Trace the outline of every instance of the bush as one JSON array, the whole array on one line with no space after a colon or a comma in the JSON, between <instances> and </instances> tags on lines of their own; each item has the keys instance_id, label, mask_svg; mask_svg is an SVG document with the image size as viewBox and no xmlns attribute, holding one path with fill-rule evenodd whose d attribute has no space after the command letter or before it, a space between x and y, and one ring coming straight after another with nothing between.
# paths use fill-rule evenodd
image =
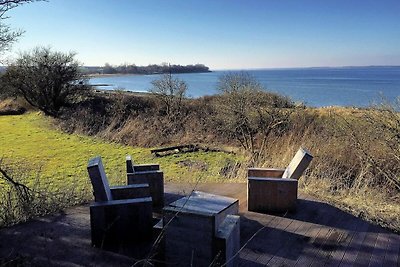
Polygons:
<instances>
[{"instance_id":1,"label":"bush","mask_svg":"<svg viewBox=\"0 0 400 267\"><path fill-rule=\"evenodd\" d=\"M180 118L182 106L182 102L185 97L188 85L184 81L174 77L170 74L164 74L161 78L156 80L152 81L153 88L151 90L152 93L156 95L158 99L160 99L164 106L166 115L173 120Z\"/></svg>"},{"instance_id":2,"label":"bush","mask_svg":"<svg viewBox=\"0 0 400 267\"><path fill-rule=\"evenodd\" d=\"M63 210L65 208L87 199L87 192L77 192L76 188L76 184L70 185L66 185L63 189L56 192L50 188L50 183L41 183L40 171L27 169L22 162L11 162L10 160L0 159L0 228L23 222L35 217Z\"/></svg>"},{"instance_id":3,"label":"bush","mask_svg":"<svg viewBox=\"0 0 400 267\"><path fill-rule=\"evenodd\" d=\"M267 140L272 133L278 134L287 128L292 110L288 108L294 107L292 103L288 98L271 93L265 91L255 78L244 72L238 73L231 73L221 76L219 80L218 87L221 94L219 100L220 100L216 107L217 118L220 122L220 131L229 137L236 139L245 150L251 153L256 161L264 152Z\"/></svg>"},{"instance_id":4,"label":"bush","mask_svg":"<svg viewBox=\"0 0 400 267\"><path fill-rule=\"evenodd\" d=\"M10 93L24 97L28 103L44 112L45 114L57 117L59 115L60 109L73 101L87 89L84 77L80 70L80 64L74 59L75 53L67 53L55 52L48 48L39 47L31 51L23 54L12 64L7 69L2 78L3 88L7 88Z\"/></svg>"}]
</instances>

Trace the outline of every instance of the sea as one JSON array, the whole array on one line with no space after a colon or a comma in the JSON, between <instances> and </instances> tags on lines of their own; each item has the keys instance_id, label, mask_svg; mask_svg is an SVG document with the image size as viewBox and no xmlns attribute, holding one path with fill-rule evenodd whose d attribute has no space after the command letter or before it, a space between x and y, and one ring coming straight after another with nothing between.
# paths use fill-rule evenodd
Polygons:
<instances>
[{"instance_id":1,"label":"sea","mask_svg":"<svg viewBox=\"0 0 400 267\"><path fill-rule=\"evenodd\" d=\"M221 70L205 73L173 74L178 78L185 81L188 85L187 96L193 98L209 95L217 94L219 77L227 73L243 71L247 72L263 85L266 91L273 92L290 97L295 102L314 107L340 106L357 107L366 107L384 102L391 102L400 97L400 66L371 66L369 67L312 68L263 69L249 70ZM152 87L151 81L160 78L161 75L130 75L93 77L88 81L102 90L112 90L116 89L137 92L148 92Z\"/></svg>"}]
</instances>

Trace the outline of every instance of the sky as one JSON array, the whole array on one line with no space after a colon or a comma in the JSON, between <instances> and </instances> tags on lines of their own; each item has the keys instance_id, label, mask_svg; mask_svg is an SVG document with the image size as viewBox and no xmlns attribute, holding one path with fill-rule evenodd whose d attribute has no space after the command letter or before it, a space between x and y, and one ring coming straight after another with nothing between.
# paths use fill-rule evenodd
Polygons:
<instances>
[{"instance_id":1,"label":"sky","mask_svg":"<svg viewBox=\"0 0 400 267\"><path fill-rule=\"evenodd\" d=\"M46 2L37 2L21 6L8 12L9 17L5 22L16 29L23 29L25 33L14 46L8 57L16 57L20 53L38 46L49 46L58 51L68 52L73 51L77 53L77 59L86 66L101 66L107 63L114 65L127 64L145 65L167 63L184 65L202 63L214 70L221 69L285 68L300 67L339 66L400 65L400 0L225 0L50 0Z\"/></svg>"}]
</instances>

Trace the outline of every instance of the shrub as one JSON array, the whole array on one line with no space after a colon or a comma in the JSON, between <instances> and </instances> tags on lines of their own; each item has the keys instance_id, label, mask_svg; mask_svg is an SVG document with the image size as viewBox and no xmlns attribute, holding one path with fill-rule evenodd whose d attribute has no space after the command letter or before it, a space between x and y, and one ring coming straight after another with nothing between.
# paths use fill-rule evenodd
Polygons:
<instances>
[{"instance_id":1,"label":"shrub","mask_svg":"<svg viewBox=\"0 0 400 267\"><path fill-rule=\"evenodd\" d=\"M39 47L29 52L24 53L12 64L7 68L6 72L2 78L3 87L7 88L12 92L25 98L27 102L33 106L38 108L48 115L58 117L60 109L73 101L88 88L85 84L85 80L80 70L80 64L74 59L75 53L67 53L55 52L48 48Z\"/></svg>"},{"instance_id":2,"label":"shrub","mask_svg":"<svg viewBox=\"0 0 400 267\"><path fill-rule=\"evenodd\" d=\"M244 149L250 152L255 159L259 158L264 152L267 139L273 132L279 135L288 125L292 110L287 108L293 107L292 102L287 98L271 93L265 91L255 78L244 72L238 73L231 73L221 76L219 80L218 87L221 94L216 109L217 117L220 122L220 129L222 133L237 140Z\"/></svg>"},{"instance_id":3,"label":"shrub","mask_svg":"<svg viewBox=\"0 0 400 267\"><path fill-rule=\"evenodd\" d=\"M30 170L24 167L23 163L13 162L1 158L0 163L0 228L6 226L26 221L32 218L59 211L76 203L81 202L87 199L87 192L80 193L75 190L76 185L68 185L60 191L56 192L50 188L49 184L41 184L40 170Z\"/></svg>"},{"instance_id":4,"label":"shrub","mask_svg":"<svg viewBox=\"0 0 400 267\"><path fill-rule=\"evenodd\" d=\"M184 81L174 77L170 74L164 74L161 78L156 80L152 81L153 88L151 90L163 104L165 108L165 112L167 116L174 120L180 118L182 106L182 102L185 97L188 85Z\"/></svg>"}]
</instances>

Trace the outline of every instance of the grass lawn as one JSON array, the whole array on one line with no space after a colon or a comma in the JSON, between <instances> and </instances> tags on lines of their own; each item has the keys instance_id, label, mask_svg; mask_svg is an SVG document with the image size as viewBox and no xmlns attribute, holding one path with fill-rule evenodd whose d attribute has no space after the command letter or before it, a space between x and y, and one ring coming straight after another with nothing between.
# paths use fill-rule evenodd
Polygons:
<instances>
[{"instance_id":1,"label":"grass lawn","mask_svg":"<svg viewBox=\"0 0 400 267\"><path fill-rule=\"evenodd\" d=\"M23 171L30 173L32 179L28 180L28 186L32 186L39 179L40 185L45 185L52 191L61 191L65 188L72 188L79 191L87 191L86 196L91 199L91 187L86 169L88 159L101 154L111 186L126 183L125 172L125 156L130 153L136 163L159 163L165 175L165 181L172 181L193 182L200 178L201 182L214 181L233 181L220 174L222 168L233 162L240 161L240 157L230 154L219 152L201 152L181 154L177 154L159 158L154 158L148 148L137 148L109 142L100 139L72 134L63 133L52 126L51 119L44 116L39 113L29 113L24 115L10 116L0 116L0 157L7 165L22 166Z\"/></svg>"}]
</instances>

